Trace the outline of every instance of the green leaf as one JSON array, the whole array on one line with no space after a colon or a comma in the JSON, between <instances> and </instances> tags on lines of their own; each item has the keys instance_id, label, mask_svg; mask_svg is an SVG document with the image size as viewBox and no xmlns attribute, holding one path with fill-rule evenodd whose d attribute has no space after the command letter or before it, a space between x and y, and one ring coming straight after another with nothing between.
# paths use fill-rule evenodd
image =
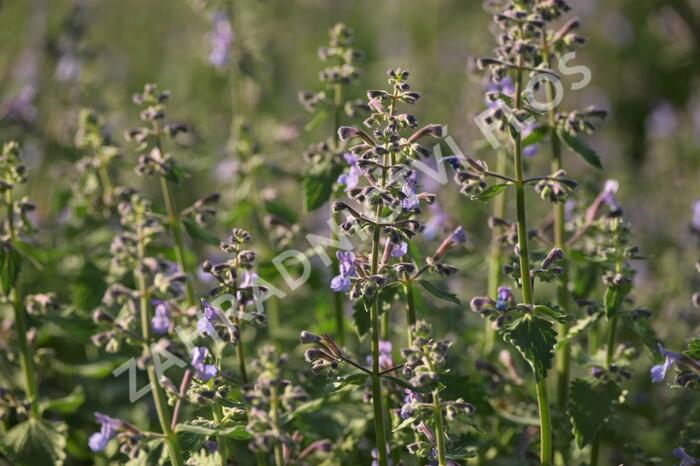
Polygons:
<instances>
[{"instance_id":1,"label":"green leaf","mask_svg":"<svg viewBox=\"0 0 700 466\"><path fill-rule=\"evenodd\" d=\"M413 386L408 382L395 376L383 375L382 378L386 379L399 386L406 389L419 393L429 393L433 387L428 385L424 386Z\"/></svg>"},{"instance_id":2,"label":"green leaf","mask_svg":"<svg viewBox=\"0 0 700 466\"><path fill-rule=\"evenodd\" d=\"M480 193L467 196L471 200L477 200L485 202L495 197L505 190L511 183L503 183L490 186Z\"/></svg>"},{"instance_id":3,"label":"green leaf","mask_svg":"<svg viewBox=\"0 0 700 466\"><path fill-rule=\"evenodd\" d=\"M597 322L602 318L602 313L595 313L595 314L587 316L577 320L569 329L566 335L558 341L556 347L558 348L568 343L580 335L584 334Z\"/></svg>"},{"instance_id":4,"label":"green leaf","mask_svg":"<svg viewBox=\"0 0 700 466\"><path fill-rule=\"evenodd\" d=\"M602 163L599 157L595 151L587 145L584 141L560 128L558 128L557 133L562 140L574 151L580 155L588 164L598 169L603 169Z\"/></svg>"},{"instance_id":5,"label":"green leaf","mask_svg":"<svg viewBox=\"0 0 700 466\"><path fill-rule=\"evenodd\" d=\"M334 184L339 176L342 172L342 166L334 164L330 161L326 161L310 168L303 178L303 187L305 195L305 203L307 211L312 211L317 209L324 205L329 199L332 193Z\"/></svg>"},{"instance_id":6,"label":"green leaf","mask_svg":"<svg viewBox=\"0 0 700 466\"><path fill-rule=\"evenodd\" d=\"M529 363L537 379L539 380L544 378L551 367L553 356L553 350L556 343L556 332L550 322L532 315L526 315L514 321L503 332L505 339L516 347L525 360Z\"/></svg>"},{"instance_id":7,"label":"green leaf","mask_svg":"<svg viewBox=\"0 0 700 466\"><path fill-rule=\"evenodd\" d=\"M684 353L685 355L691 358L696 360L700 360L700 338L695 338L688 343L688 349Z\"/></svg>"},{"instance_id":8,"label":"green leaf","mask_svg":"<svg viewBox=\"0 0 700 466\"><path fill-rule=\"evenodd\" d=\"M449 292L438 287L432 283L426 280L421 279L417 281L422 287L432 295L437 298L454 303L454 304L461 305L462 303L455 294Z\"/></svg>"},{"instance_id":9,"label":"green leaf","mask_svg":"<svg viewBox=\"0 0 700 466\"><path fill-rule=\"evenodd\" d=\"M21 257L17 250L10 243L5 243L0 249L0 284L4 293L8 295L15 284L19 274L21 263Z\"/></svg>"},{"instance_id":10,"label":"green leaf","mask_svg":"<svg viewBox=\"0 0 700 466\"><path fill-rule=\"evenodd\" d=\"M85 401L85 395L81 386L77 386L70 394L60 398L44 400L40 403L40 408L42 412L47 411L52 411L62 415L71 414L77 411L82 406Z\"/></svg>"},{"instance_id":11,"label":"green leaf","mask_svg":"<svg viewBox=\"0 0 700 466\"><path fill-rule=\"evenodd\" d=\"M462 460L476 457L477 453L475 449L466 447L460 448L448 451L445 456L447 460Z\"/></svg>"},{"instance_id":12,"label":"green leaf","mask_svg":"<svg viewBox=\"0 0 700 466\"><path fill-rule=\"evenodd\" d=\"M179 424L176 429L176 433L190 433L205 436L222 436L240 440L244 440L252 438L252 434L248 432L245 425L238 424L236 425L224 427L214 427L213 422L207 422L208 425L187 423Z\"/></svg>"},{"instance_id":13,"label":"green leaf","mask_svg":"<svg viewBox=\"0 0 700 466\"><path fill-rule=\"evenodd\" d=\"M217 238L208 231L191 219L187 218L183 219L183 223L187 232L192 239L208 244L214 245L218 245L220 242L218 238Z\"/></svg>"},{"instance_id":14,"label":"green leaf","mask_svg":"<svg viewBox=\"0 0 700 466\"><path fill-rule=\"evenodd\" d=\"M356 386L365 384L369 376L368 374L360 372L358 373L352 374L346 377L340 377L335 381L333 382L331 391L336 391L340 390L345 387L351 385Z\"/></svg>"},{"instance_id":15,"label":"green leaf","mask_svg":"<svg viewBox=\"0 0 700 466\"><path fill-rule=\"evenodd\" d=\"M606 380L598 380L576 379L571 384L570 392L567 410L572 422L572 430L578 447L581 448L591 442L596 436L613 411L613 407L620 395L620 389L614 382Z\"/></svg>"},{"instance_id":16,"label":"green leaf","mask_svg":"<svg viewBox=\"0 0 700 466\"><path fill-rule=\"evenodd\" d=\"M359 300L354 306L353 319L358 336L362 337L368 333L371 325L370 314L366 308L363 300Z\"/></svg>"},{"instance_id":17,"label":"green leaf","mask_svg":"<svg viewBox=\"0 0 700 466\"><path fill-rule=\"evenodd\" d=\"M539 143L549 132L550 127L546 126L536 126L522 141L522 146L525 147Z\"/></svg>"},{"instance_id":18,"label":"green leaf","mask_svg":"<svg viewBox=\"0 0 700 466\"><path fill-rule=\"evenodd\" d=\"M606 316L610 318L616 315L624 299L631 289L631 284L627 284L623 285L612 285L607 288L604 295L604 307L606 312Z\"/></svg>"},{"instance_id":19,"label":"green leaf","mask_svg":"<svg viewBox=\"0 0 700 466\"><path fill-rule=\"evenodd\" d=\"M539 304L534 307L534 312L537 314L541 314L549 317L560 323L567 323L575 320L575 317L572 315L564 313L560 307L555 305L549 305Z\"/></svg>"},{"instance_id":20,"label":"green leaf","mask_svg":"<svg viewBox=\"0 0 700 466\"><path fill-rule=\"evenodd\" d=\"M15 464L22 465L49 465L62 466L65 460L66 438L67 426L62 423L55 423L31 417L29 419L16 425L7 433L2 441L4 448L11 457Z\"/></svg>"}]
</instances>

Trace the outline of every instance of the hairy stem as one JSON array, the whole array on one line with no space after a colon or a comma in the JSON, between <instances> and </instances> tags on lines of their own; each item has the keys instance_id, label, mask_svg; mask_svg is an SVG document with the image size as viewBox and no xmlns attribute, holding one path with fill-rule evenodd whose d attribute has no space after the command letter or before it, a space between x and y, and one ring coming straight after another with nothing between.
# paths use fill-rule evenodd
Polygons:
<instances>
[{"instance_id":1,"label":"hairy stem","mask_svg":"<svg viewBox=\"0 0 700 466\"><path fill-rule=\"evenodd\" d=\"M244 385L248 383L247 371L246 368L244 348L241 334L238 339L236 343L236 351L241 378ZM237 316L235 319L235 323L241 333L241 321Z\"/></svg>"},{"instance_id":2,"label":"hairy stem","mask_svg":"<svg viewBox=\"0 0 700 466\"><path fill-rule=\"evenodd\" d=\"M411 344L413 339L410 328L416 323L416 313L412 279L408 273L404 273L404 289L405 289L407 305L406 310L408 329L407 328L408 346L412 345Z\"/></svg>"},{"instance_id":3,"label":"hairy stem","mask_svg":"<svg viewBox=\"0 0 700 466\"><path fill-rule=\"evenodd\" d=\"M38 381L32 351L27 340L27 327L25 310L20 298L20 294L16 283L10 291L9 296L13 308L15 320L15 326L19 349L20 357L20 364L23 376L25 388L25 393L30 402L32 415L39 417L39 404ZM11 189L6 192L7 224L10 244L14 243L16 237L16 233L14 223L14 197Z\"/></svg>"},{"instance_id":4,"label":"hairy stem","mask_svg":"<svg viewBox=\"0 0 700 466\"><path fill-rule=\"evenodd\" d=\"M555 246L561 249L565 254L565 259L562 263L563 272L558 283L557 292L557 301L562 311L566 313L570 305L570 295L568 287L568 265L566 261L566 248L567 244L565 228L565 207L563 203L558 202L553 205L554 231L554 240ZM556 352L556 360L558 404L562 410L566 407L570 368L571 350L569 343L563 343ZM548 110L548 121L550 129L550 134L552 157L551 168L553 173L563 169L561 143L555 130L556 124L556 109L552 105ZM551 69L551 55L548 42L547 31L542 30L543 57L548 69ZM546 89L548 103L554 102L555 91L553 82L548 81ZM558 323L558 333L562 338L568 331L568 323Z\"/></svg>"},{"instance_id":5,"label":"hairy stem","mask_svg":"<svg viewBox=\"0 0 700 466\"><path fill-rule=\"evenodd\" d=\"M271 407L271 417L274 430L279 432L279 402L276 382L274 382L270 385ZM279 442L275 442L274 449L275 466L283 466L285 465L282 446Z\"/></svg>"},{"instance_id":6,"label":"hairy stem","mask_svg":"<svg viewBox=\"0 0 700 466\"><path fill-rule=\"evenodd\" d=\"M173 466L180 466L184 464L180 447L177 437L174 431L171 427L171 421L166 399L165 394L161 386L153 364L149 364L147 370L150 385L152 390L154 402L157 414L162 431L165 436L165 441L171 462ZM144 354L152 359L153 355L151 348L151 333L150 329L151 321L151 316L149 315L148 294L145 275L142 269L145 256L145 249L143 233L139 227L138 236L138 258L139 262L137 268L134 272L139 292L140 314L142 335L144 343Z\"/></svg>"},{"instance_id":7,"label":"hairy stem","mask_svg":"<svg viewBox=\"0 0 700 466\"><path fill-rule=\"evenodd\" d=\"M432 394L435 428L436 444L438 456L438 462L439 466L447 466L445 446L445 441L443 427L442 410L440 400L440 395L439 390L434 390Z\"/></svg>"},{"instance_id":8,"label":"hairy stem","mask_svg":"<svg viewBox=\"0 0 700 466\"><path fill-rule=\"evenodd\" d=\"M534 305L533 293L529 259L528 232L527 226L522 155L522 140L519 131L513 131L514 153L514 167L516 182L516 199L518 239L523 301L529 305ZM537 396L540 421L541 437L540 444L541 448L540 459L542 466L551 466L552 458L552 444L551 421L546 382L546 378L537 379ZM518 57L518 69L516 77L516 97L515 102L516 110L520 110L522 102L522 57Z\"/></svg>"},{"instance_id":9,"label":"hairy stem","mask_svg":"<svg viewBox=\"0 0 700 466\"><path fill-rule=\"evenodd\" d=\"M371 327L372 383L372 396L376 441L376 445L378 453L379 466L388 466L387 457L387 447L384 417L384 412L382 406L382 393L379 362L379 317L380 301L379 294L377 294L370 309ZM375 225L372 246L372 259L371 270L372 276L376 274L378 270L381 228ZM377 207L377 219L381 214L381 206Z\"/></svg>"},{"instance_id":10,"label":"hairy stem","mask_svg":"<svg viewBox=\"0 0 700 466\"><path fill-rule=\"evenodd\" d=\"M181 271L186 277L186 287L185 291L187 304L190 306L194 304L194 295L189 268L186 263L185 252L181 221L179 214L176 209L173 195L169 181L161 174L160 179L161 191L167 214L168 223L172 233L174 244L174 249L176 260ZM153 124L155 136L155 143L158 150L163 154L161 131L160 125L156 119Z\"/></svg>"},{"instance_id":11,"label":"hairy stem","mask_svg":"<svg viewBox=\"0 0 700 466\"><path fill-rule=\"evenodd\" d=\"M488 295L495 298L497 295L502 273L502 249L494 230L492 234L489 259L488 284ZM486 320L484 326L484 353L488 355L492 352L495 344L496 333L492 326L490 321ZM493 209L493 216L497 218L503 218L505 214L506 202L506 196L502 194L494 198ZM497 152L497 167L496 171L499 173L505 173L507 169L507 155L506 151L502 150Z\"/></svg>"},{"instance_id":12,"label":"hairy stem","mask_svg":"<svg viewBox=\"0 0 700 466\"><path fill-rule=\"evenodd\" d=\"M226 442L226 438L223 436L217 436L217 448L219 453L221 457L221 462L222 466L226 466L228 462L228 450ZM219 426L223 420L223 409L221 405L217 402L215 402L212 408L213 416L215 421Z\"/></svg>"}]
</instances>

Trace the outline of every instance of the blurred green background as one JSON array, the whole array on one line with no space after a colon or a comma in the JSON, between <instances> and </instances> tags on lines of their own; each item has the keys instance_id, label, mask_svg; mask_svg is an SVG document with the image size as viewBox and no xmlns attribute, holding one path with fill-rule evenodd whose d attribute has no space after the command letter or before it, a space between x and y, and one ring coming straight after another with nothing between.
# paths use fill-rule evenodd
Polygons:
<instances>
[{"instance_id":1,"label":"blurred green background","mask_svg":"<svg viewBox=\"0 0 700 466\"><path fill-rule=\"evenodd\" d=\"M233 115L245 117L260 142L262 165L281 170L263 170L256 183L259 191L271 186L290 209L303 211L303 195L295 175L305 163L302 154L308 145L330 135L329 123L308 131L304 129L310 118L296 100L299 89L319 89L317 48L328 41L328 28L342 20L356 32L357 47L366 52L360 84L352 91L361 99L365 89L383 88L387 67L401 66L411 69L413 87L424 95L416 112L421 123L444 123L465 152L479 147L482 139L472 118L484 108L482 80L469 74L469 62L493 49L489 17L479 0L254 1L158 0L4 0L0 5L0 122L3 140L20 139L32 174L29 195L38 205L39 244L45 245L48 266L27 285L32 291L54 291L69 301L82 296L86 305L98 302L102 291L91 282L75 280L91 273L89 255L104 256L109 252L90 249L100 242L88 225L73 225L73 236L82 240L79 248L55 233L65 227L65 203L76 175L72 164L83 155L74 146L77 116L83 106L99 109L118 144L123 145L122 131L139 123L131 95L151 81L173 92L168 116L195 128L193 134L175 153L192 176L177 189L183 206L216 187L225 194L237 190L242 180L235 169L237 161L228 149ZM562 108L579 108L593 104L609 110L609 118L590 142L602 156L606 172L594 172L572 157L565 164L592 194L610 177L621 181L620 197L639 243L650 260L639 265L637 301L654 311L654 325L661 338L677 345L700 330L700 316L690 305L691 290L700 289L696 266L700 236L692 231L694 203L700 199L700 0L571 0L589 42L574 60L591 68L593 81L582 92L568 93ZM472 267L454 287L464 300L483 291L485 278L479 255L488 245L487 207L465 201L449 186L438 195L450 214L470 232L474 254L464 263ZM213 13L233 8L234 47L240 55L236 69L218 69L209 63ZM224 201L217 236L249 215L251 211ZM295 328L313 324L315 310L301 317L296 309L281 308L280 320L294 312ZM90 359L90 350L64 345L64 361ZM655 433L651 448L663 452L674 428ZM533 172L548 170L549 159L546 148L529 163ZM324 212L305 216L301 223L310 228L322 223ZM549 204L535 201L531 218L544 218ZM309 303L311 290L303 289L295 294L296 303ZM142 181L128 173L122 176L126 184L137 185ZM124 156L129 167L137 155L126 150ZM69 389L66 380L55 388Z\"/></svg>"}]
</instances>

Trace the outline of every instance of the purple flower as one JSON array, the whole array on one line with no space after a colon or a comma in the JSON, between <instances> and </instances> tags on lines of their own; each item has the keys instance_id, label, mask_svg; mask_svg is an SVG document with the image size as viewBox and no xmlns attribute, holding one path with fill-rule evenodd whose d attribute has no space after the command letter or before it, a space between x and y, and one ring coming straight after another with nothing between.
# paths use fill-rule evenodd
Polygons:
<instances>
[{"instance_id":1,"label":"purple flower","mask_svg":"<svg viewBox=\"0 0 700 466\"><path fill-rule=\"evenodd\" d=\"M601 194L601 199L607 204L611 211L616 212L620 211L621 207L618 201L614 195L618 192L619 186L619 181L612 179L606 181L603 190Z\"/></svg>"},{"instance_id":2,"label":"purple flower","mask_svg":"<svg viewBox=\"0 0 700 466\"><path fill-rule=\"evenodd\" d=\"M677 114L672 105L665 101L657 105L647 120L646 125L647 130L652 138L657 139L662 139L670 136L679 126L679 122Z\"/></svg>"},{"instance_id":3,"label":"purple flower","mask_svg":"<svg viewBox=\"0 0 700 466\"><path fill-rule=\"evenodd\" d=\"M510 77L506 77L499 81L491 81L487 86L487 92L499 92L509 96L515 94L515 87Z\"/></svg>"},{"instance_id":4,"label":"purple flower","mask_svg":"<svg viewBox=\"0 0 700 466\"><path fill-rule=\"evenodd\" d=\"M680 466L691 466L700 465L700 459L691 456L686 452L684 448L680 447L673 450L673 455L681 460Z\"/></svg>"},{"instance_id":5,"label":"purple flower","mask_svg":"<svg viewBox=\"0 0 700 466\"><path fill-rule=\"evenodd\" d=\"M216 376L218 371L215 365L204 364L205 359L208 357L209 353L208 349L204 347L194 347L192 354L192 359L191 363L196 372L196 376L200 379L205 382Z\"/></svg>"},{"instance_id":6,"label":"purple flower","mask_svg":"<svg viewBox=\"0 0 700 466\"><path fill-rule=\"evenodd\" d=\"M157 300L154 301L155 307L155 316L151 319L152 328L155 334L160 335L166 334L169 330L170 324L168 307L166 302Z\"/></svg>"},{"instance_id":7,"label":"purple flower","mask_svg":"<svg viewBox=\"0 0 700 466\"><path fill-rule=\"evenodd\" d=\"M506 286L502 286L498 288L496 304L496 309L503 312L508 309L512 304L514 300L513 294L511 288Z\"/></svg>"},{"instance_id":8,"label":"purple flower","mask_svg":"<svg viewBox=\"0 0 700 466\"><path fill-rule=\"evenodd\" d=\"M693 215L691 224L694 230L695 230L700 233L700 200L699 200L695 202L693 210Z\"/></svg>"},{"instance_id":9,"label":"purple flower","mask_svg":"<svg viewBox=\"0 0 700 466\"><path fill-rule=\"evenodd\" d=\"M419 206L419 202L416 191L417 186L418 182L417 178L417 174L415 171L411 171L410 175L406 178L405 182L402 187L402 192L406 197L402 201L402 205L403 209L408 211L417 210Z\"/></svg>"},{"instance_id":10,"label":"purple flower","mask_svg":"<svg viewBox=\"0 0 700 466\"><path fill-rule=\"evenodd\" d=\"M449 164L453 169L457 170L462 167L462 164L459 156L455 155L450 155L452 156L443 157L443 161Z\"/></svg>"},{"instance_id":11,"label":"purple flower","mask_svg":"<svg viewBox=\"0 0 700 466\"><path fill-rule=\"evenodd\" d=\"M416 405L422 402L422 398L418 393L411 390L405 390L405 395L403 400L403 404L400 410L400 416L402 420L405 420L412 416L416 409Z\"/></svg>"},{"instance_id":12,"label":"purple flower","mask_svg":"<svg viewBox=\"0 0 700 466\"><path fill-rule=\"evenodd\" d=\"M357 159L353 154L349 153L345 153L344 157L346 161L350 166L349 172L341 174L338 178L338 183L346 186L346 192L354 188L358 185L362 171L358 166Z\"/></svg>"},{"instance_id":13,"label":"purple flower","mask_svg":"<svg viewBox=\"0 0 700 466\"><path fill-rule=\"evenodd\" d=\"M662 382L665 378L668 371L674 364L682 358L681 354L669 351L665 349L661 343L658 344L660 353L666 358L663 364L656 365L651 368L651 377L653 383L657 383Z\"/></svg>"},{"instance_id":14,"label":"purple flower","mask_svg":"<svg viewBox=\"0 0 700 466\"><path fill-rule=\"evenodd\" d=\"M393 246L391 250L391 256L396 258L404 256L407 252L408 248L408 246L407 242L403 241L401 241L401 242L397 244L395 243L391 246Z\"/></svg>"},{"instance_id":15,"label":"purple flower","mask_svg":"<svg viewBox=\"0 0 700 466\"><path fill-rule=\"evenodd\" d=\"M379 340L379 365L381 369L391 369L394 365L392 355L392 343L387 340ZM373 361L372 357L370 354L367 358L367 364L371 366Z\"/></svg>"},{"instance_id":16,"label":"purple flower","mask_svg":"<svg viewBox=\"0 0 700 466\"><path fill-rule=\"evenodd\" d=\"M330 288L336 292L349 292L352 286L350 278L356 275L355 256L353 252L349 251L337 251L336 256L339 262L339 270L340 274L334 277L331 282Z\"/></svg>"},{"instance_id":17,"label":"purple flower","mask_svg":"<svg viewBox=\"0 0 700 466\"><path fill-rule=\"evenodd\" d=\"M94 452L100 452L104 450L109 442L116 434L119 429L123 425L122 421L108 416L99 412L95 412L95 417L101 425L99 432L96 432L91 435L88 442L89 448Z\"/></svg>"},{"instance_id":18,"label":"purple flower","mask_svg":"<svg viewBox=\"0 0 700 466\"><path fill-rule=\"evenodd\" d=\"M437 202L430 205L428 208L432 215L426 222L423 232L424 237L429 240L434 239L447 225L449 221L449 217L442 209Z\"/></svg>"},{"instance_id":19,"label":"purple flower","mask_svg":"<svg viewBox=\"0 0 700 466\"><path fill-rule=\"evenodd\" d=\"M234 32L232 28L231 23L227 15L221 12L218 12L213 15L212 24L212 30L209 36L210 40L211 50L209 54L209 62L215 67L220 69L226 67L229 62L231 48L234 38Z\"/></svg>"},{"instance_id":20,"label":"purple flower","mask_svg":"<svg viewBox=\"0 0 700 466\"><path fill-rule=\"evenodd\" d=\"M458 226L452 233L450 237L450 239L456 243L462 244L466 243L467 237L466 239L466 234L462 226Z\"/></svg>"},{"instance_id":21,"label":"purple flower","mask_svg":"<svg viewBox=\"0 0 700 466\"><path fill-rule=\"evenodd\" d=\"M523 147L523 156L531 158L536 156L539 150L539 144L531 144ZM535 125L529 125L522 133L522 138L524 139L530 135L534 129L538 127Z\"/></svg>"},{"instance_id":22,"label":"purple flower","mask_svg":"<svg viewBox=\"0 0 700 466\"><path fill-rule=\"evenodd\" d=\"M331 281L330 287L332 291L337 292L343 292L347 293L351 290L352 286L351 280L347 277L342 275L336 275Z\"/></svg>"},{"instance_id":23,"label":"purple flower","mask_svg":"<svg viewBox=\"0 0 700 466\"><path fill-rule=\"evenodd\" d=\"M203 311L203 316L198 320L197 325L198 331L200 335L208 335L213 338L218 335L213 324L218 317L218 313L217 309L212 306L208 301L202 299Z\"/></svg>"}]
</instances>

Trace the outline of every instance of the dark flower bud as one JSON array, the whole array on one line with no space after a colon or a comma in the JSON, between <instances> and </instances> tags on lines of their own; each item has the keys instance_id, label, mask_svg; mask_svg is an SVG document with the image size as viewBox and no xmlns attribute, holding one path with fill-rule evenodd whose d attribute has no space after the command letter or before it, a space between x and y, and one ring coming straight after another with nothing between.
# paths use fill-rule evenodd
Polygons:
<instances>
[{"instance_id":1,"label":"dark flower bud","mask_svg":"<svg viewBox=\"0 0 700 466\"><path fill-rule=\"evenodd\" d=\"M564 252L559 248L554 247L548 254L545 258L542 263L542 269L548 269L552 264L561 260L564 258Z\"/></svg>"},{"instance_id":2,"label":"dark flower bud","mask_svg":"<svg viewBox=\"0 0 700 466\"><path fill-rule=\"evenodd\" d=\"M303 344L308 344L317 343L321 341L320 337L309 332L305 330L303 331L302 331L300 335L300 339Z\"/></svg>"},{"instance_id":3,"label":"dark flower bud","mask_svg":"<svg viewBox=\"0 0 700 466\"><path fill-rule=\"evenodd\" d=\"M335 213L348 209L348 205L341 201L337 201L337 200L333 202L332 207L332 211Z\"/></svg>"},{"instance_id":4,"label":"dark flower bud","mask_svg":"<svg viewBox=\"0 0 700 466\"><path fill-rule=\"evenodd\" d=\"M338 134L339 138L343 141L346 141L359 134L360 132L361 131L356 128L347 126L343 126L338 129Z\"/></svg>"}]
</instances>

